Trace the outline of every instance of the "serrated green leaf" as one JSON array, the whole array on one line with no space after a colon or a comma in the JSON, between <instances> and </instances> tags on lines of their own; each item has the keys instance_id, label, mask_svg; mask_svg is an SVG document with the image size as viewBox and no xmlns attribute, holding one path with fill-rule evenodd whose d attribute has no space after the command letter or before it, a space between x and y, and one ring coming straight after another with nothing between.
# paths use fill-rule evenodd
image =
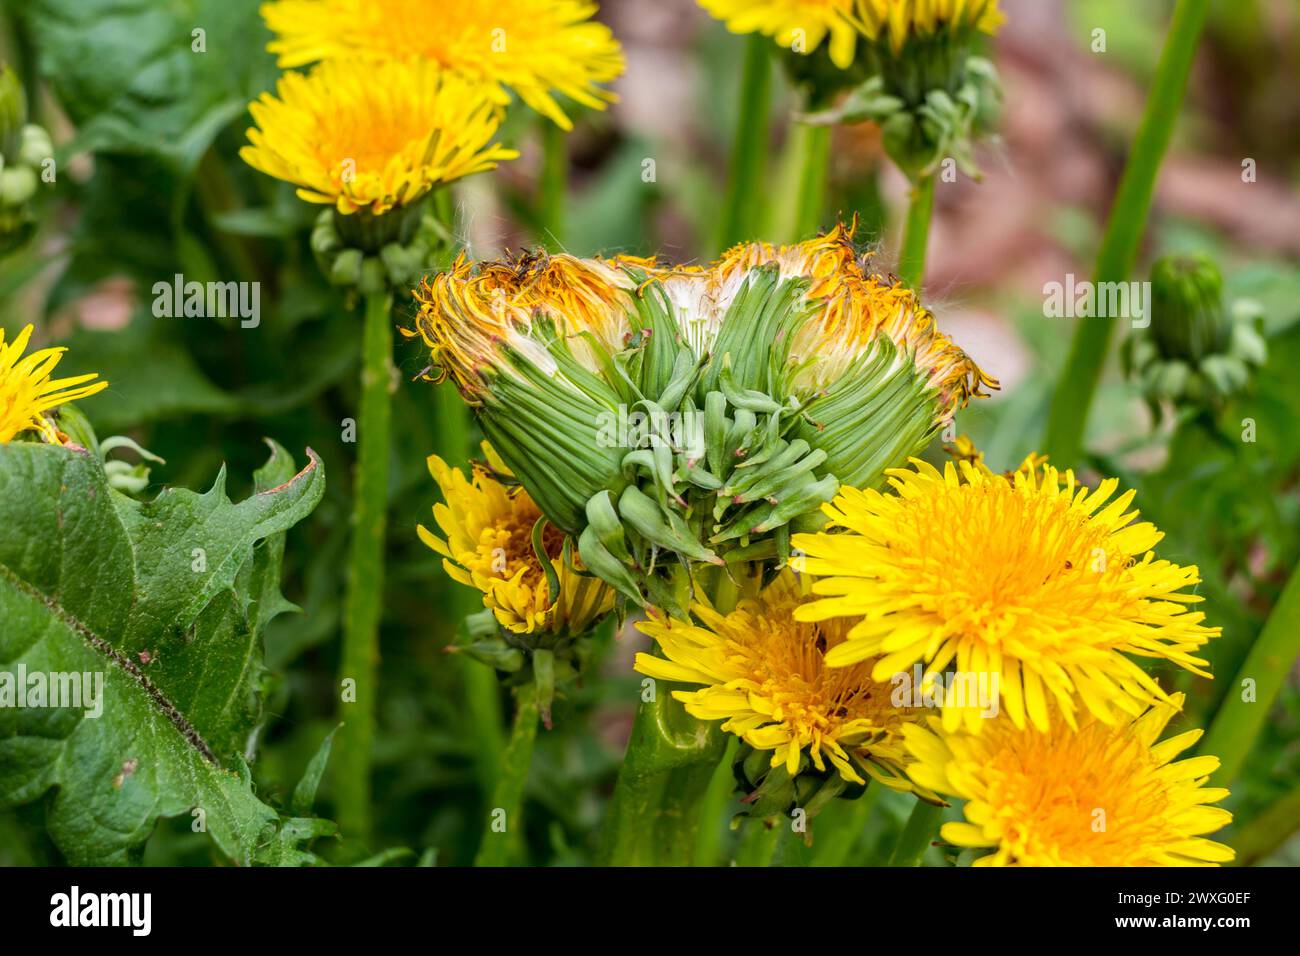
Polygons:
<instances>
[{"instance_id":1,"label":"serrated green leaf","mask_svg":"<svg viewBox=\"0 0 1300 956\"><path fill-rule=\"evenodd\" d=\"M205 495L174 488L143 504L110 489L101 463L88 452L34 443L0 445L0 673L90 674L91 686L102 679L102 714L89 707L0 707L0 810L46 797L47 831L64 856L73 864L121 864L135 861L159 818L190 813L226 855L241 863L253 863L259 847L283 839L277 813L255 796L242 753L260 716L261 627L285 605L278 591L278 552L258 543L275 539L313 510L324 489L323 467L313 452L305 469L235 505L224 494L224 471ZM273 445L272 460L259 474L260 485L285 477L285 455Z\"/></svg>"}]
</instances>

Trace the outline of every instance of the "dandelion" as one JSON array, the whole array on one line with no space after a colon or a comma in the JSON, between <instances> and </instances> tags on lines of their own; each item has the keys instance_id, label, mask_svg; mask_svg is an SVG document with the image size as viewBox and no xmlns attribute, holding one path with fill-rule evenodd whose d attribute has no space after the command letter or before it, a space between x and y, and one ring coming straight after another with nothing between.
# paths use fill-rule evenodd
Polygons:
<instances>
[{"instance_id":1,"label":"dandelion","mask_svg":"<svg viewBox=\"0 0 1300 956\"><path fill-rule=\"evenodd\" d=\"M444 568L453 579L482 592L482 601L504 629L522 635L541 631L581 635L613 608L613 593L596 579L582 574L564 559L563 536L552 526L545 526L540 539L542 555L535 548L533 535L542 513L521 486L504 483L511 475L486 442L482 448L488 464L474 467L472 480L434 454L428 458L428 466L446 501L433 507L434 518L444 538L420 524L417 531L421 540L443 557Z\"/></svg>"},{"instance_id":2,"label":"dandelion","mask_svg":"<svg viewBox=\"0 0 1300 956\"><path fill-rule=\"evenodd\" d=\"M370 63L358 61L329 61L304 74L289 72L280 77L276 94L265 93L249 107L256 125L247 132L250 142L239 154L251 167L298 186L298 196L311 203L331 204L344 216L363 209L376 216L415 202L436 186L494 167L501 161L516 157L516 152L492 143L503 113L478 85L425 63Z\"/></svg>"},{"instance_id":3,"label":"dandelion","mask_svg":"<svg viewBox=\"0 0 1300 956\"><path fill-rule=\"evenodd\" d=\"M1203 599L1187 590L1199 582L1198 569L1156 559L1152 549L1163 536L1150 522L1138 522L1131 489L1111 501L1119 482L1107 478L1094 492L1078 485L1074 476L1033 459L1009 478L963 462L940 471L923 462L889 472L893 493L845 488L825 512L839 532L795 536L794 545L807 553L802 569L821 578L812 587L819 598L796 611L801 620L852 619L848 639L827 655L833 667L878 657L872 673L879 680L924 661L927 681L954 663L960 673L998 673L1002 703L1014 726L1049 731L1049 701L1055 701L1069 726L1076 726L1076 696L1105 725L1138 715L1154 701L1170 699L1132 657L1163 659L1207 678L1207 662L1192 653L1221 631L1203 625L1204 614L1187 608ZM944 725L951 732L963 721L973 734L984 724L977 709L949 700L944 707Z\"/></svg>"},{"instance_id":4,"label":"dandelion","mask_svg":"<svg viewBox=\"0 0 1300 956\"><path fill-rule=\"evenodd\" d=\"M608 27L591 19L597 6L584 0L497 0L490 5L474 0L275 0L261 6L267 24L277 36L267 48L277 55L280 67L295 67L323 60L352 57L367 60L423 60L442 70L458 73L490 88L497 102L506 103L505 87L513 90L525 103L566 130L573 126L553 94L558 93L588 108L602 109L616 98L601 86L619 76L626 67L621 48Z\"/></svg>"},{"instance_id":5,"label":"dandelion","mask_svg":"<svg viewBox=\"0 0 1300 956\"><path fill-rule=\"evenodd\" d=\"M436 377L450 376L477 411L485 434L549 519L578 540L583 559L592 570L635 601L683 610L674 590L658 586L675 572L658 555L669 552L696 566L761 560L788 552L790 525L809 530L841 482L871 486L921 448L952 412L993 382L935 326L934 317L899 283L870 274L851 244L851 230L840 226L827 236L793 246L739 245L710 267L671 268L641 258L581 259L540 254L477 265L460 259L450 271L425 282L415 295L421 306L415 330L431 348ZM646 424L633 435L608 426L635 415Z\"/></svg>"},{"instance_id":6,"label":"dandelion","mask_svg":"<svg viewBox=\"0 0 1300 956\"><path fill-rule=\"evenodd\" d=\"M724 22L730 31L737 34L758 33L772 37L778 45L802 53L812 53L829 35L829 56L837 67L847 70L853 63L862 26L855 9L859 0L700 0L700 5L714 17Z\"/></svg>"},{"instance_id":7,"label":"dandelion","mask_svg":"<svg viewBox=\"0 0 1300 956\"><path fill-rule=\"evenodd\" d=\"M981 733L944 733L932 717L929 730L915 724L903 727L906 746L917 761L909 771L924 786L965 800L965 822L946 822L941 831L942 838L955 846L994 850L974 861L976 866L1164 866L1213 865L1234 859L1233 849L1204 838L1231 822L1229 811L1208 805L1228 797L1228 790L1204 786L1220 762L1214 755L1174 760L1200 738L1202 731L1194 730L1157 742L1174 713L1181 709L1183 694L1174 694L1168 702L1158 702L1136 717L1109 724L1087 715L1075 729L1053 708L1045 732L1019 726L1004 712Z\"/></svg>"},{"instance_id":8,"label":"dandelion","mask_svg":"<svg viewBox=\"0 0 1300 956\"><path fill-rule=\"evenodd\" d=\"M872 41L887 39L890 48L897 54L910 39L928 39L945 32L957 35L977 31L993 35L1005 20L996 0L906 0L856 0L856 13L865 35Z\"/></svg>"},{"instance_id":9,"label":"dandelion","mask_svg":"<svg viewBox=\"0 0 1300 956\"><path fill-rule=\"evenodd\" d=\"M4 330L0 327L0 444L8 443L18 434L29 430L36 431L45 442L62 445L65 438L45 414L58 406L88 397L108 387L108 381L95 381L97 372L60 379L49 378L67 349L60 347L44 348L23 356L34 328L29 324L9 343L4 343Z\"/></svg>"},{"instance_id":10,"label":"dandelion","mask_svg":"<svg viewBox=\"0 0 1300 956\"><path fill-rule=\"evenodd\" d=\"M640 673L659 680L704 685L699 689L672 692L691 715L703 720L723 720L722 730L736 735L756 750L771 751L771 767L784 767L791 777L798 773L805 757L819 773L827 771L827 762L848 783L865 784L868 777L897 790L914 789L904 770L909 759L902 745L902 727L918 719L919 710L893 705L890 685L873 680L870 660L845 668L828 667L825 655L844 641L847 628L838 622L810 623L797 620L793 613L803 597L793 574L787 571L755 598L741 601L734 611L724 615L702 603L692 609L700 624L660 617L638 624L639 629L654 638L665 657L639 653L634 664Z\"/></svg>"}]
</instances>

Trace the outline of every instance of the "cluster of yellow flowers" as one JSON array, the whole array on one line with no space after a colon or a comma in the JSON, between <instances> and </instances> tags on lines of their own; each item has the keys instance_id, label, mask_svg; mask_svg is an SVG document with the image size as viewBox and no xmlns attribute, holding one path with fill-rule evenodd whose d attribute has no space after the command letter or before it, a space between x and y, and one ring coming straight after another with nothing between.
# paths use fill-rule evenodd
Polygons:
<instances>
[{"instance_id":1,"label":"cluster of yellow flowers","mask_svg":"<svg viewBox=\"0 0 1300 956\"><path fill-rule=\"evenodd\" d=\"M909 466L860 471L831 501L806 503L786 552L752 550L721 570L698 557L716 525L698 521L709 506L729 504L732 489L701 482L714 498L691 497L688 462L661 450L667 471L659 512L686 540L656 539L658 554L686 561L692 568L690 607L670 608L643 592L642 628L657 644L657 653L639 653L635 666L643 675L695 687L673 691L692 716L714 720L790 775L838 773L845 782L876 782L939 803L944 796L964 799L966 823L947 823L943 837L954 846L992 849L980 864L1143 865L1213 863L1231 858L1230 850L1203 837L1226 824L1229 813L1211 806L1227 792L1205 786L1218 761L1212 757L1174 760L1200 732L1157 740L1183 697L1167 692L1134 659L1158 659L1208 677L1197 650L1218 634L1193 607L1198 570L1155 558L1161 534L1132 509L1133 493L1105 480L1094 491L1033 456L1011 474L994 474L966 442L958 461L940 470L914 457ZM767 401L789 400L816 424L805 433L840 465L872 438L872 417L855 422L839 445L830 440L849 407L838 407L830 419L812 411L848 383L866 383L869 392L884 380L860 360L884 354L921 384L922 443L982 384L994 385L936 326L910 291L863 271L847 231L788 247L748 244L729 251L713 267L664 268L649 259L578 260L559 256L474 265L462 261L419 291L418 329L491 434L518 454L504 461L489 452L473 486L438 460L431 461L450 507L434 509L447 541L421 533L447 559L448 572L480 590L502 625L517 631L548 628L550 608L569 608L565 589L595 573L619 592L619 573L657 574L652 557L615 564L612 572L587 549L593 530L605 541L625 540L603 510L566 509L562 489L575 488L579 500L605 480L616 497L643 461L653 470L656 452L618 450L609 476L582 458L594 441L589 416L605 392L594 383L613 368L631 373L665 334L688 353L675 367L702 367L686 395L698 395L710 367L741 373L748 343L762 341L780 294L761 300L759 308L735 308L774 275L797 284L807 311L775 336L789 352L761 347L765 369L785 364L793 371L769 378ZM589 568L572 568L555 595L537 587L543 579L529 532L540 517L581 540ZM641 337L637 311L661 295L672 325ZM888 409L872 408L894 433L904 419L890 418L907 392L900 384ZM673 388L652 393L644 375L634 383L643 401L652 406ZM578 602L595 611L579 623L589 625L613 602ZM889 447L884 457L905 464L912 451ZM521 438L529 428L540 437L534 445ZM763 400L753 390L744 394L758 408ZM616 516L636 526L639 512Z\"/></svg>"},{"instance_id":2,"label":"cluster of yellow flowers","mask_svg":"<svg viewBox=\"0 0 1300 956\"><path fill-rule=\"evenodd\" d=\"M828 54L835 65L845 70L854 63L859 41L884 41L897 53L910 37L928 37L945 30L971 29L993 34L1004 20L996 0L700 0L701 6L736 33L759 33L771 37L780 45L800 53L812 53L829 36Z\"/></svg>"},{"instance_id":3,"label":"cluster of yellow flowers","mask_svg":"<svg viewBox=\"0 0 1300 956\"><path fill-rule=\"evenodd\" d=\"M252 167L296 185L303 200L334 205L341 215L363 210L378 215L415 202L436 187L518 156L517 152L493 143L511 92L566 130L572 124L552 94L557 92L585 106L601 110L613 96L599 85L619 76L624 66L620 47L607 27L590 20L596 5L578 0L504 0L487 7L473 0L274 0L261 7L264 18L276 37L269 47L284 69L316 64L307 73L284 73L275 94L266 93L250 108L256 124L241 155Z\"/></svg>"}]
</instances>

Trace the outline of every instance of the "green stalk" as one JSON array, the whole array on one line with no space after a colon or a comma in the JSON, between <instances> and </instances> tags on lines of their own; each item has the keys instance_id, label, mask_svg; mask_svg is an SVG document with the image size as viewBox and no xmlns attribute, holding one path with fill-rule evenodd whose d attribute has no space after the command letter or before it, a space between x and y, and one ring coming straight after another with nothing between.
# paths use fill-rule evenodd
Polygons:
<instances>
[{"instance_id":1,"label":"green stalk","mask_svg":"<svg viewBox=\"0 0 1300 956\"><path fill-rule=\"evenodd\" d=\"M1232 844L1238 854L1232 865L1243 866L1255 865L1269 856L1285 843L1300 827L1300 787L1293 790L1275 802L1245 825L1238 828Z\"/></svg>"},{"instance_id":2,"label":"green stalk","mask_svg":"<svg viewBox=\"0 0 1300 956\"><path fill-rule=\"evenodd\" d=\"M831 137L831 127L824 125L796 124L795 133L799 138L799 148L802 158L800 177L796 198L796 211L792 241L800 241L813 237L821 227L824 208Z\"/></svg>"},{"instance_id":3,"label":"green stalk","mask_svg":"<svg viewBox=\"0 0 1300 956\"><path fill-rule=\"evenodd\" d=\"M682 705L663 689L654 700L640 704L614 793L607 807L600 858L603 864L618 866L690 865L701 824L700 804L708 790L715 769L725 749L725 741L716 723L705 723L687 715Z\"/></svg>"},{"instance_id":4,"label":"green stalk","mask_svg":"<svg viewBox=\"0 0 1300 956\"><path fill-rule=\"evenodd\" d=\"M925 852L930 845L941 822L943 808L918 799L900 837L889 862L889 867L914 867L920 865Z\"/></svg>"},{"instance_id":5,"label":"green stalk","mask_svg":"<svg viewBox=\"0 0 1300 956\"><path fill-rule=\"evenodd\" d=\"M765 821L758 819L749 819L744 821L739 845L735 855L735 865L741 867L766 867L771 866L776 847L784 831L785 822L778 818L770 828Z\"/></svg>"},{"instance_id":6,"label":"green stalk","mask_svg":"<svg viewBox=\"0 0 1300 956\"><path fill-rule=\"evenodd\" d=\"M1199 748L1199 753L1218 756L1221 762L1219 770L1212 775L1213 785L1226 787L1235 781L1300 651L1300 566L1292 573L1278 601L1228 690ZM1254 681L1254 700L1242 701L1242 683L1248 679Z\"/></svg>"},{"instance_id":7,"label":"green stalk","mask_svg":"<svg viewBox=\"0 0 1300 956\"><path fill-rule=\"evenodd\" d=\"M934 204L935 181L933 175L924 175L913 185L899 255L899 276L911 289L919 291L924 281L929 229Z\"/></svg>"},{"instance_id":8,"label":"green stalk","mask_svg":"<svg viewBox=\"0 0 1300 956\"><path fill-rule=\"evenodd\" d=\"M878 784L870 784L862 795L853 801L835 800L817 818L813 827L813 848L809 862L811 866L831 867L847 865L883 788Z\"/></svg>"},{"instance_id":9,"label":"green stalk","mask_svg":"<svg viewBox=\"0 0 1300 956\"><path fill-rule=\"evenodd\" d=\"M719 249L725 249L737 243L755 239L761 230L761 215L764 204L762 189L768 144L768 128L771 90L770 39L756 33L747 38L737 115L737 123L731 150L728 187L720 224Z\"/></svg>"},{"instance_id":10,"label":"green stalk","mask_svg":"<svg viewBox=\"0 0 1300 956\"><path fill-rule=\"evenodd\" d=\"M392 355L391 297L386 293L366 297L362 349L361 401L357 425L358 451L344 609L344 628L340 678L355 680L355 702L340 703L342 726L334 747L334 777L336 784L338 823L343 834L365 842L371 830L371 767L378 660L378 633L383 603L385 517L387 502L390 440Z\"/></svg>"},{"instance_id":11,"label":"green stalk","mask_svg":"<svg viewBox=\"0 0 1300 956\"><path fill-rule=\"evenodd\" d=\"M539 709L535 684L529 683L518 689L517 710L509 741L504 750L501 767L478 852L473 863L476 867L508 865L513 849L521 844L522 834L521 808L539 724ZM505 822L503 831L498 821ZM498 811L504 811L503 819Z\"/></svg>"},{"instance_id":12,"label":"green stalk","mask_svg":"<svg viewBox=\"0 0 1300 956\"><path fill-rule=\"evenodd\" d=\"M721 733L719 722L705 722L690 716L665 688L656 687L655 699L640 703L615 789L606 810L599 856L601 864L620 866L689 866L696 862L695 851L702 823L711 826L713 801L708 799L718 764L723 759L729 735ZM732 610L739 595L726 573L715 578L711 602L723 614Z\"/></svg>"},{"instance_id":13,"label":"green stalk","mask_svg":"<svg viewBox=\"0 0 1300 956\"><path fill-rule=\"evenodd\" d=\"M732 766L739 744L739 738L729 735L722 757L715 768L707 790L701 804L701 826L694 846L692 865L703 867L720 865L722 839L724 834L722 828L723 816L731 800L735 785Z\"/></svg>"},{"instance_id":14,"label":"green stalk","mask_svg":"<svg viewBox=\"0 0 1300 956\"><path fill-rule=\"evenodd\" d=\"M568 170L567 134L552 121L543 117L540 121L540 134L542 149L542 161L538 191L537 216L541 242L550 249L559 250L563 248L564 236L564 206L566 198Z\"/></svg>"},{"instance_id":15,"label":"green stalk","mask_svg":"<svg viewBox=\"0 0 1300 956\"><path fill-rule=\"evenodd\" d=\"M1099 249L1093 277L1096 284L1126 281L1133 270L1152 199L1156 178L1180 110L1187 81L1209 4L1208 0L1179 0L1151 87L1145 110L1130 152ZM1082 447L1087 416L1109 347L1116 317L1079 318L1066 365L1054 392L1043 450L1061 468L1077 463Z\"/></svg>"}]
</instances>

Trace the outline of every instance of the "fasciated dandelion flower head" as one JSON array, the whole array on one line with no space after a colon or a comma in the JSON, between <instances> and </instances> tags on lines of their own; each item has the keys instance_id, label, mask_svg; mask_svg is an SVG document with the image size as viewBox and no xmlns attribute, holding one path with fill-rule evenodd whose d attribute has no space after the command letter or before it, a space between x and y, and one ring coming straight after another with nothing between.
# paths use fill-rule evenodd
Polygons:
<instances>
[{"instance_id":1,"label":"fasciated dandelion flower head","mask_svg":"<svg viewBox=\"0 0 1300 956\"><path fill-rule=\"evenodd\" d=\"M771 766L784 766L792 777L799 771L804 755L819 772L830 764L847 782L865 784L869 777L897 790L914 789L904 770L909 759L902 745L902 727L921 718L919 709L894 706L890 685L873 680L870 660L845 668L829 668L824 656L843 641L847 628L835 621L813 623L797 621L793 613L802 598L800 585L788 570L753 599L743 600L731 614L721 614L704 604L692 609L698 623L659 617L638 624L639 629L654 638L664 657L641 652L636 658L636 670L655 679L703 686L672 692L691 715L703 720L723 720L722 729L739 737L756 750L772 751Z\"/></svg>"},{"instance_id":2,"label":"fasciated dandelion flower head","mask_svg":"<svg viewBox=\"0 0 1300 956\"><path fill-rule=\"evenodd\" d=\"M759 33L773 38L778 45L803 53L811 53L829 36L828 52L832 62L843 70L849 68L853 63L862 25L856 13L857 0L700 0L700 5L714 17L724 22L730 31L738 34Z\"/></svg>"},{"instance_id":3,"label":"fasciated dandelion flower head","mask_svg":"<svg viewBox=\"0 0 1300 956\"><path fill-rule=\"evenodd\" d=\"M1204 786L1220 762L1214 755L1175 760L1201 737L1200 729L1159 740L1172 716L1182 707L1183 694L1174 694L1168 702L1157 702L1138 716L1107 723L1088 714L1074 728L1052 707L1045 731L1017 725L1005 711L977 735L963 729L948 734L933 717L928 728L914 724L903 729L908 750L917 761L909 770L919 784L964 800L965 822L945 823L941 838L958 847L992 850L974 861L976 866L1167 866L1214 865L1234 859L1232 849L1204 837L1232 822L1229 811L1208 805L1228 797L1228 790Z\"/></svg>"},{"instance_id":4,"label":"fasciated dandelion flower head","mask_svg":"<svg viewBox=\"0 0 1300 956\"><path fill-rule=\"evenodd\" d=\"M874 675L882 680L921 661L932 676L955 664L958 673L998 673L1002 705L1014 726L1050 730L1049 705L1055 705L1073 726L1079 706L1107 725L1135 717L1154 701L1170 699L1132 658L1163 659L1207 678L1207 662L1194 653L1220 630L1203 625L1204 615L1189 608L1202 599L1190 591L1199 581L1197 569L1156 558L1153 549L1163 535L1131 509L1134 491L1113 498L1118 482L1107 478L1093 492L1039 459L1032 458L1009 478L962 461L939 470L921 461L890 472L890 493L846 488L824 509L836 531L794 536L794 546L806 553L801 569L821 578L812 588L819 597L796 612L804 620L847 618L852 624L847 640L828 655L832 665L845 666L875 656ZM942 716L950 731L962 723L976 734L986 722L977 708L949 699Z\"/></svg>"},{"instance_id":5,"label":"fasciated dandelion flower head","mask_svg":"<svg viewBox=\"0 0 1300 956\"><path fill-rule=\"evenodd\" d=\"M998 6L998 0L856 0L855 7L857 18L865 35L872 40L886 40L896 54L912 38L928 38L943 31L995 33L1005 19Z\"/></svg>"},{"instance_id":6,"label":"fasciated dandelion flower head","mask_svg":"<svg viewBox=\"0 0 1300 956\"><path fill-rule=\"evenodd\" d=\"M264 20L277 37L267 46L283 67L295 67L323 60L354 57L366 60L422 60L487 86L503 104L507 88L514 91L525 103L566 130L573 125L553 94L560 94L584 106L601 110L616 97L602 86L620 75L626 67L621 47L607 26L592 19L597 4L580 0L436 0L274 0L261 6Z\"/></svg>"},{"instance_id":7,"label":"fasciated dandelion flower head","mask_svg":"<svg viewBox=\"0 0 1300 956\"><path fill-rule=\"evenodd\" d=\"M585 259L540 253L475 264L461 257L448 272L427 279L415 294L420 306L414 330L430 348L433 377L450 376L477 413L485 434L549 519L579 540L586 563L633 601L647 603L645 570L665 566L659 553L673 553L690 562L722 564L722 552L744 547L752 560L781 556L790 539L770 537L791 522L817 513L841 482L869 487L882 480L884 470L916 454L954 411L992 382L936 325L909 289L867 271L844 226L825 236L792 246L742 245L708 266L669 267L652 258ZM599 542L583 534L594 522L602 523ZM627 541L614 528L620 521L628 531ZM645 427L624 427L637 417Z\"/></svg>"},{"instance_id":8,"label":"fasciated dandelion flower head","mask_svg":"<svg viewBox=\"0 0 1300 956\"><path fill-rule=\"evenodd\" d=\"M580 573L565 560L562 534L548 524L541 535L542 548L557 575L559 594L551 595L546 570L533 544L533 533L542 513L524 489L508 482L511 473L487 443L482 448L487 462L476 466L470 479L435 455L428 458L429 469L445 500L433 506L433 515L442 537L420 524L417 531L421 540L443 557L444 568L454 580L482 592L483 606L491 610L503 629L519 634L545 632L581 635L613 608L613 592L597 579Z\"/></svg>"},{"instance_id":9,"label":"fasciated dandelion flower head","mask_svg":"<svg viewBox=\"0 0 1300 956\"><path fill-rule=\"evenodd\" d=\"M249 144L239 154L251 167L296 185L302 200L334 206L341 215L363 210L378 215L415 202L436 186L495 167L501 161L517 157L517 153L492 142L504 111L481 84L441 70L428 62L368 62L356 60L330 60L305 73L287 72L279 79L276 94L265 93L249 107L256 125L248 131Z\"/></svg>"},{"instance_id":10,"label":"fasciated dandelion flower head","mask_svg":"<svg viewBox=\"0 0 1300 956\"><path fill-rule=\"evenodd\" d=\"M61 444L64 439L46 414L58 406L91 396L108 387L108 381L96 381L98 374L92 373L58 379L50 378L66 350L63 346L40 349L24 356L34 328L29 324L10 342L4 342L4 330L0 327L0 444L7 443L20 433L31 430L37 432L45 442Z\"/></svg>"}]
</instances>

